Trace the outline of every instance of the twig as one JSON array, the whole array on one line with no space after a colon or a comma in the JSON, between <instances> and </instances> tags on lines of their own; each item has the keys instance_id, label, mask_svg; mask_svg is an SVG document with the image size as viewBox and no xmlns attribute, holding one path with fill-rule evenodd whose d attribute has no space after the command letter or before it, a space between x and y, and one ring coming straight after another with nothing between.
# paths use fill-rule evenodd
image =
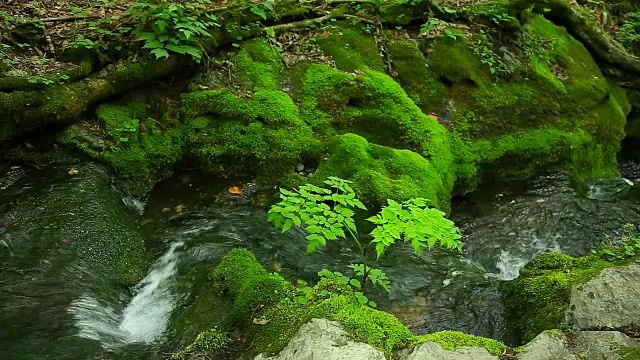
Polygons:
<instances>
[{"instance_id":1,"label":"twig","mask_svg":"<svg viewBox=\"0 0 640 360\"><path fill-rule=\"evenodd\" d=\"M356 19L359 21L372 25L377 25L375 21L359 16L356 15L346 14L342 16L346 18L351 18Z\"/></svg>"}]
</instances>

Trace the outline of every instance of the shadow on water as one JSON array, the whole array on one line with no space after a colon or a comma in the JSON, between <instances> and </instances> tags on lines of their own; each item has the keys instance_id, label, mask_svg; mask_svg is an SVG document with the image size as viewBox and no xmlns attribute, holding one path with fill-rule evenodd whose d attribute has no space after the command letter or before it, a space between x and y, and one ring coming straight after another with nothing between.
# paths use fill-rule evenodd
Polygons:
<instances>
[{"instance_id":1,"label":"shadow on water","mask_svg":"<svg viewBox=\"0 0 640 360\"><path fill-rule=\"evenodd\" d=\"M206 273L232 248L241 246L251 249L266 267L291 279L316 280L319 269L328 268L342 271L349 264L358 260L353 250L343 243L333 243L312 256L306 255L304 232L297 230L282 234L266 221L266 207L256 205L255 201L230 200L226 189L240 181L220 182L192 172L183 173L158 185L145 203L125 198L125 204L134 204L143 214L139 219L153 261L143 280L130 291L109 285L99 272L64 257L63 253L48 250L19 254L15 246L8 243L7 236L24 236L26 241L38 242L38 235L27 231L10 231L6 221L18 202L29 200L35 202L50 185L51 178L9 174L0 177L0 199L4 200L0 206L3 260L3 278L0 284L2 317L0 348L21 348L27 355L15 359L78 359L109 355L105 358L166 358L166 354L222 318L228 308L218 299L193 296L206 284ZM464 254L434 249L416 257L406 245L393 248L380 263L393 283L392 294L377 293L373 296L382 309L392 312L417 333L451 329L509 341L500 291L500 282L515 278L522 267L537 254L547 251L560 251L574 255L583 255L602 241L603 235L620 231L625 223L639 223L638 201L625 198L630 185L622 179L599 180L590 184L582 195L574 192L566 175L555 173L522 180L484 184L475 193L454 201L452 215L464 233ZM74 276L71 282L63 276L43 277L34 274L52 274L47 268L57 266ZM22 275L14 272L22 260L34 278L24 285ZM186 319L175 319L175 313L187 313ZM250 193L256 189L250 184L244 188ZM257 192L258 203L267 201ZM17 306L22 302L34 302L28 306ZM42 218L55 223L63 220ZM41 356L49 352L57 357ZM204 302L204 307L192 306ZM33 183L36 177L42 184Z\"/></svg>"}]
</instances>

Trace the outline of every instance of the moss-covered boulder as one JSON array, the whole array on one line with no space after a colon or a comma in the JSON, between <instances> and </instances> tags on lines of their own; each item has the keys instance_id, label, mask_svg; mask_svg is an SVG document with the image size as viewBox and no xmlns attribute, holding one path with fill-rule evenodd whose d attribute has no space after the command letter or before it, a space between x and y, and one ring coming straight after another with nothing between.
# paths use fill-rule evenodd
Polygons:
<instances>
[{"instance_id":1,"label":"moss-covered boulder","mask_svg":"<svg viewBox=\"0 0 640 360\"><path fill-rule=\"evenodd\" d=\"M166 117L153 116L149 114L144 103L140 102L132 102L126 105L102 104L97 108L96 112L98 123L82 123L69 128L59 137L63 143L72 146L105 163L113 170L124 178L133 192L138 193L143 193L149 190L157 181L170 175L172 166L182 157L182 150L185 136L183 127L174 120Z\"/></svg>"},{"instance_id":2,"label":"moss-covered boulder","mask_svg":"<svg viewBox=\"0 0 640 360\"><path fill-rule=\"evenodd\" d=\"M295 301L303 292L277 274L268 273L257 261L252 253L244 249L233 249L212 272L210 277L214 288L226 295L233 304L226 319L222 321L229 331L233 326L241 329L256 353L274 354L283 350L302 325L314 318L322 318L339 322L352 340L368 344L381 351L388 356L398 350L427 342L438 342L443 348L453 350L466 346L484 347L492 354L499 355L504 352L505 346L497 341L455 332L443 332L420 337L414 336L408 328L392 315L361 304L351 287L326 279L311 288L307 301Z\"/></svg>"},{"instance_id":3,"label":"moss-covered boulder","mask_svg":"<svg viewBox=\"0 0 640 360\"><path fill-rule=\"evenodd\" d=\"M624 92L614 85L608 83L588 51L563 28L555 25L540 16L533 16L516 34L515 47L504 45L502 57L494 50L498 41L481 33L465 34L460 32L455 36L439 36L433 44L398 40L393 42L389 49L393 67L398 74L398 80L425 113L434 113L452 130L459 183L472 185L478 180L478 171L488 170L493 176L523 175L543 166L557 164L570 170L579 178L617 174L615 156L624 135L625 116L630 110Z\"/></svg>"},{"instance_id":4,"label":"moss-covered boulder","mask_svg":"<svg viewBox=\"0 0 640 360\"><path fill-rule=\"evenodd\" d=\"M603 276L610 268L622 265L631 260L617 263L603 260L596 255L577 258L557 253L545 253L537 257L523 268L518 278L504 284L504 299L508 315L515 333L520 334L523 343L531 340L543 331L553 329L567 330L574 328L581 330L596 328L621 328L621 324L597 324L593 321L590 327L576 322L573 314L576 310L580 314L588 313L598 307L593 305L589 309L589 304L599 304L608 307L607 311L598 310L600 314L583 315L578 317L585 323L588 317L617 319L624 317L629 322L637 321L634 316L629 316L627 312L622 310L625 306L614 308L609 306L613 300L609 293L619 291L633 293L637 287L637 282L630 279L614 284L609 283L605 285L614 288L603 294L583 290L601 283L597 279Z\"/></svg>"}]
</instances>

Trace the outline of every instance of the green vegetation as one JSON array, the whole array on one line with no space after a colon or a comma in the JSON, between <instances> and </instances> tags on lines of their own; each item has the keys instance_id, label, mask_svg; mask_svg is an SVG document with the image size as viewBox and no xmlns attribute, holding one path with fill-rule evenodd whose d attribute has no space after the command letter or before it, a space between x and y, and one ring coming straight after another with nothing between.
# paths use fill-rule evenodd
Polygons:
<instances>
[{"instance_id":1,"label":"green vegetation","mask_svg":"<svg viewBox=\"0 0 640 360\"><path fill-rule=\"evenodd\" d=\"M309 184L301 186L298 190L291 191L281 188L280 201L269 209L268 220L274 223L275 227L285 232L296 226L304 229L308 234L306 238L309 242L306 253L310 254L326 245L327 241L352 239L358 250L363 263L349 266L361 280L350 283L359 290L368 280L374 285L378 285L390 292L390 283L385 273L371 266L367 254L368 248L374 248L376 253L375 262L397 241L409 242L418 256L426 247L430 249L437 244L445 248L461 250L461 236L452 221L446 219L444 213L434 208L429 207L429 201L422 198L414 198L399 204L389 198L388 203L377 215L365 219L376 226L370 233L372 240L363 246L354 218L357 210L367 210L364 205L356 196L348 181L335 177L330 177L323 182L330 188L319 187ZM361 303L376 306L360 293L356 293Z\"/></svg>"},{"instance_id":2,"label":"green vegetation","mask_svg":"<svg viewBox=\"0 0 640 360\"><path fill-rule=\"evenodd\" d=\"M79 127L71 127L62 135L61 139L64 143L77 147L93 157L100 159L125 178L133 190L137 192L143 192L149 189L159 178L168 175L168 168L178 161L182 155L182 147L184 143L184 136L182 127L178 126L164 130L164 125L146 114L145 104L140 103L131 103L127 106L102 104L97 110L101 128L96 130L102 139L102 144L86 129Z\"/></svg>"},{"instance_id":3,"label":"green vegetation","mask_svg":"<svg viewBox=\"0 0 640 360\"><path fill-rule=\"evenodd\" d=\"M211 273L212 284L231 297L233 304L231 314L225 323L240 326L252 343L256 353L274 354L282 350L301 325L314 318L325 318L340 322L354 340L367 343L383 351L389 357L394 351L429 341L434 341L449 349L464 345L484 347L493 354L501 353L505 347L500 343L479 337L450 334L446 332L417 337L393 315L374 309L358 301L357 290L350 284L334 278L323 277L313 288L301 283L297 288L278 275L268 273L256 260L254 255L245 249L233 249ZM309 301L303 302L296 301L295 296L307 296ZM262 319L266 324L262 326L256 326L253 319ZM262 309L257 312L253 312L257 308Z\"/></svg>"},{"instance_id":4,"label":"green vegetation","mask_svg":"<svg viewBox=\"0 0 640 360\"><path fill-rule=\"evenodd\" d=\"M232 341L227 334L216 327L215 327L208 330L201 332L196 338L193 343L189 344L185 349L171 356L171 359L180 360L188 360L190 355L195 355L204 353L210 355L215 354L226 349L231 345Z\"/></svg>"},{"instance_id":5,"label":"green vegetation","mask_svg":"<svg viewBox=\"0 0 640 360\"><path fill-rule=\"evenodd\" d=\"M208 29L218 25L216 16L201 11L203 4L210 3L210 0L194 0L183 2L151 1L139 1L132 4L128 10L128 15L137 20L137 24L133 31L136 39L145 43L144 48L149 50L157 58L169 58L169 52L190 55L197 63L202 60L204 49L201 38L211 36Z\"/></svg>"},{"instance_id":6,"label":"green vegetation","mask_svg":"<svg viewBox=\"0 0 640 360\"><path fill-rule=\"evenodd\" d=\"M428 342L435 342L440 344L444 349L454 351L463 347L479 347L484 348L491 354L495 356L499 356L503 354L506 349L505 345L495 340L472 335L456 331L447 331L449 330L430 334L417 336L413 343L420 344Z\"/></svg>"},{"instance_id":7,"label":"green vegetation","mask_svg":"<svg viewBox=\"0 0 640 360\"><path fill-rule=\"evenodd\" d=\"M602 270L609 267L623 265L637 258L640 253L640 238L632 225L627 225L624 229L622 236L615 242L608 235L601 249L593 250L594 255L576 258L567 255L556 253L545 253L536 257L522 269L518 278L505 284L505 304L517 331L522 334L522 343L530 341L542 331L553 329L568 330L565 320L565 312L568 306L571 290L574 286L585 283L599 275Z\"/></svg>"}]
</instances>

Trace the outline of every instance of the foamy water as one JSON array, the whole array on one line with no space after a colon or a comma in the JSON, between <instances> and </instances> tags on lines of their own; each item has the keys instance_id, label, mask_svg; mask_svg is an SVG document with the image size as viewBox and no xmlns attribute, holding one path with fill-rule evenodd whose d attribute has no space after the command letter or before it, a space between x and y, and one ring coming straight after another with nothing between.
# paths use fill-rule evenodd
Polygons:
<instances>
[{"instance_id":1,"label":"foamy water","mask_svg":"<svg viewBox=\"0 0 640 360\"><path fill-rule=\"evenodd\" d=\"M175 307L176 301L176 295L171 292L172 280L176 272L176 267L179 254L176 250L183 246L184 242L177 242L172 244L165 254L153 264L149 273L136 287L136 293L122 310L121 304L107 304L91 295L85 295L71 303L68 311L73 314L79 331L78 336L98 341L107 349L117 348L126 344L137 343L149 344L161 339L167 327L171 313Z\"/></svg>"}]
</instances>

